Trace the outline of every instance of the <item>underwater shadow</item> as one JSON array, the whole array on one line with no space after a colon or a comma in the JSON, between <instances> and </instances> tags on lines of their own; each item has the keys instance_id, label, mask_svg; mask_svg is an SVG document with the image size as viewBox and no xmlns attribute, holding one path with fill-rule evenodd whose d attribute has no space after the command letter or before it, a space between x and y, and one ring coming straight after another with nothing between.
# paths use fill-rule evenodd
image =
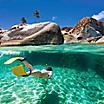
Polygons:
<instances>
[{"instance_id":1,"label":"underwater shadow","mask_svg":"<svg viewBox=\"0 0 104 104\"><path fill-rule=\"evenodd\" d=\"M54 91L50 94L46 94L46 95L45 99L43 99L41 100L41 104L59 104L59 99L58 94Z\"/></svg>"},{"instance_id":2,"label":"underwater shadow","mask_svg":"<svg viewBox=\"0 0 104 104\"><path fill-rule=\"evenodd\" d=\"M98 56L97 58L96 56L95 66L94 64L94 69L98 75L99 74L104 80L104 56Z\"/></svg>"},{"instance_id":3,"label":"underwater shadow","mask_svg":"<svg viewBox=\"0 0 104 104\"><path fill-rule=\"evenodd\" d=\"M88 59L89 55L84 53L85 54L81 53L53 53L37 52L33 52L25 54L25 56L29 62L33 65L41 65L45 66L46 64L50 66L60 67L65 68L74 69L78 70L87 71L89 66L89 63L88 63L90 59L89 58Z\"/></svg>"},{"instance_id":4,"label":"underwater shadow","mask_svg":"<svg viewBox=\"0 0 104 104\"><path fill-rule=\"evenodd\" d=\"M72 52L68 53L70 52L66 53L55 53L49 52L51 53L47 52L49 53L43 52L32 52L30 53L28 52L24 54L24 57L26 57L32 65L40 65L45 66L47 64L49 66L58 67L70 69L74 69L78 71L88 71L88 69L92 69L93 70L104 79L104 56L102 55L93 54L85 52L74 52L74 53Z\"/></svg>"}]
</instances>

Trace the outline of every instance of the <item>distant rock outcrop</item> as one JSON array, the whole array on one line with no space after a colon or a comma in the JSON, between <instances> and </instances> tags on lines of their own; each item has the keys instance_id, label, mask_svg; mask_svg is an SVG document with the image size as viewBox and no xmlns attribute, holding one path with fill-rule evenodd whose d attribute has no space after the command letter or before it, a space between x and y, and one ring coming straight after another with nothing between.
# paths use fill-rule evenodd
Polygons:
<instances>
[{"instance_id":1,"label":"distant rock outcrop","mask_svg":"<svg viewBox=\"0 0 104 104\"><path fill-rule=\"evenodd\" d=\"M76 26L68 32L68 36L70 37L70 35L74 37L73 43L77 43L75 42L80 43L80 42L83 43L88 43L92 42L92 41L96 43L97 40L101 38L104 34L104 22L98 21L92 18L87 17L85 18L84 18L78 22ZM67 43L72 43L69 41L73 41L71 40L68 41L67 39ZM64 42L65 44L65 41Z\"/></svg>"},{"instance_id":2,"label":"distant rock outcrop","mask_svg":"<svg viewBox=\"0 0 104 104\"><path fill-rule=\"evenodd\" d=\"M61 30L61 31L63 35L67 35L70 30L74 28L70 27L63 27Z\"/></svg>"},{"instance_id":3,"label":"distant rock outcrop","mask_svg":"<svg viewBox=\"0 0 104 104\"><path fill-rule=\"evenodd\" d=\"M2 34L8 30L0 29L0 34Z\"/></svg>"},{"instance_id":4,"label":"distant rock outcrop","mask_svg":"<svg viewBox=\"0 0 104 104\"><path fill-rule=\"evenodd\" d=\"M42 22L44 23L28 24L21 24L12 26L9 30L1 34L0 33L1 40L0 38L1 46L17 45L39 45L54 44L62 44L64 40L62 35L61 32L60 28L57 24L50 22Z\"/></svg>"},{"instance_id":5,"label":"distant rock outcrop","mask_svg":"<svg viewBox=\"0 0 104 104\"><path fill-rule=\"evenodd\" d=\"M104 36L103 36L98 40L95 42L98 44L104 44Z\"/></svg>"}]
</instances>

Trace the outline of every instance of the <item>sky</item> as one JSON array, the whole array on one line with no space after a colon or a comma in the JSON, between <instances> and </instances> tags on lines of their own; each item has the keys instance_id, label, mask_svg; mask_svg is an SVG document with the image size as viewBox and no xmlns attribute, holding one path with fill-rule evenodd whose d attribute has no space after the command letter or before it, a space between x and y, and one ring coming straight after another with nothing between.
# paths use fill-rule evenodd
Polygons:
<instances>
[{"instance_id":1,"label":"sky","mask_svg":"<svg viewBox=\"0 0 104 104\"><path fill-rule=\"evenodd\" d=\"M27 21L27 23L32 24L30 23L41 22L51 21L56 23L62 27L68 26L72 27L76 25L77 22L81 19L85 17L92 17L97 19L100 20L104 21L104 0L0 0L0 28L8 29L13 25L21 23L21 19L22 17L26 17ZM40 18L38 19L33 16L33 12L36 10L39 10L40 14Z\"/></svg>"}]
</instances>

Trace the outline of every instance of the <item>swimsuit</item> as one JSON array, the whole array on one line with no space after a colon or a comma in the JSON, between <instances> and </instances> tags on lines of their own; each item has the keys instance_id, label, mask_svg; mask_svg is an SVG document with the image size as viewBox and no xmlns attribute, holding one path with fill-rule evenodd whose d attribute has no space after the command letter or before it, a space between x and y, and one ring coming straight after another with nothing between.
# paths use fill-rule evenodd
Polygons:
<instances>
[{"instance_id":1,"label":"swimsuit","mask_svg":"<svg viewBox=\"0 0 104 104\"><path fill-rule=\"evenodd\" d=\"M22 75L22 77L26 77L30 75L31 75L32 71L30 68L27 69L31 72L27 75Z\"/></svg>"}]
</instances>

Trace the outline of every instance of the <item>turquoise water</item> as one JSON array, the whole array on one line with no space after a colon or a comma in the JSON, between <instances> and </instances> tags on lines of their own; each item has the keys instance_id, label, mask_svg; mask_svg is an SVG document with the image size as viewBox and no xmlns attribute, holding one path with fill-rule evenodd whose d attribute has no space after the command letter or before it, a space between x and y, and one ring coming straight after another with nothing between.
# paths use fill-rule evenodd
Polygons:
<instances>
[{"instance_id":1,"label":"turquoise water","mask_svg":"<svg viewBox=\"0 0 104 104\"><path fill-rule=\"evenodd\" d=\"M0 69L0 104L53 104L104 104L104 46L102 45L86 45L76 44L78 45L72 44L68 44L64 45L57 46L57 45L32 46L10 47L1 47L0 50L0 64L1 62ZM46 64L53 67L53 74L52 78L48 80L44 79L40 79L35 77L30 76L28 77L18 77L14 76L10 70L13 67L17 65L22 64L21 63L17 61L10 65L4 65L3 63L10 58L17 56L22 56L26 58L33 66L35 68L41 69L45 68Z\"/></svg>"}]
</instances>

